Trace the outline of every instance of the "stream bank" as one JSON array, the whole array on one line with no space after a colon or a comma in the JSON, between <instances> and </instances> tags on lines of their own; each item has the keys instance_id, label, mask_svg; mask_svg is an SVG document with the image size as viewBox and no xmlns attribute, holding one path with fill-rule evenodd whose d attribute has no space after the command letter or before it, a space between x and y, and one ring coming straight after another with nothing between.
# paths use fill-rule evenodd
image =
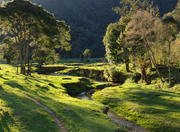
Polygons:
<instances>
[{"instance_id":1,"label":"stream bank","mask_svg":"<svg viewBox=\"0 0 180 132\"><path fill-rule=\"evenodd\" d=\"M71 83L62 85L67 89L67 93L72 97L83 100L83 99L87 99L91 101L96 101L92 99L93 94L97 91L97 89L94 89L92 86L92 82L88 80L90 79L84 78L80 79L80 82L76 83ZM118 126L126 128L128 131L129 132L149 132L140 126L131 122L123 117L120 116L110 109L106 107L105 109L104 107L103 113L107 115L111 121L118 125ZM57 76L64 76L66 80L67 78L68 80L68 76L72 76L70 75L56 74L52 74L50 75ZM109 86L104 86L106 87L101 87L103 88L98 90L99 92L101 90ZM103 85L103 83L107 83L105 82L97 82L95 83L99 83Z\"/></svg>"},{"instance_id":2,"label":"stream bank","mask_svg":"<svg viewBox=\"0 0 180 132\"><path fill-rule=\"evenodd\" d=\"M150 132L146 130L140 126L131 122L123 117L120 116L113 111L107 107L105 109L104 107L103 113L107 114L108 117L116 124L121 127L126 127L124 128L128 129L128 132ZM87 99L91 101L95 101L91 98L93 95L94 94L89 94L85 92L82 93L75 97L82 100L85 99Z\"/></svg>"},{"instance_id":3,"label":"stream bank","mask_svg":"<svg viewBox=\"0 0 180 132\"><path fill-rule=\"evenodd\" d=\"M52 74L60 74L75 76L85 77L98 81L102 81L102 82L106 81L105 77L104 76L104 70L87 69L86 69L78 67L74 66L76 67L62 66L50 66L48 67L42 67L37 69L36 72L39 74L47 74L45 75ZM64 72L66 69L67 71L64 74Z\"/></svg>"}]
</instances>

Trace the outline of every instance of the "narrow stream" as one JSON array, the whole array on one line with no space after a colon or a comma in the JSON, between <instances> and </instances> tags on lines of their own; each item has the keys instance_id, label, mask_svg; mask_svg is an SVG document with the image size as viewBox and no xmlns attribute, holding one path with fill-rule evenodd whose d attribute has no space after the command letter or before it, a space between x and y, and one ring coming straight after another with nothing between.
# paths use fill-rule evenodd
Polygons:
<instances>
[{"instance_id":1,"label":"narrow stream","mask_svg":"<svg viewBox=\"0 0 180 132\"><path fill-rule=\"evenodd\" d=\"M130 132L150 132L148 131L136 124L132 123L126 119L120 116L111 110L110 109L107 113L108 117L116 124L117 124L117 125L122 127L122 126L128 129L129 131ZM87 95L86 92L84 92L80 94L75 98L81 99L84 100L82 99L87 99L92 101L94 100L90 97L93 95Z\"/></svg>"},{"instance_id":2,"label":"narrow stream","mask_svg":"<svg viewBox=\"0 0 180 132\"><path fill-rule=\"evenodd\" d=\"M79 94L76 98L83 100L83 99L87 99L93 101L93 98L92 100L91 95L87 95L86 92L82 92L84 93Z\"/></svg>"},{"instance_id":3,"label":"narrow stream","mask_svg":"<svg viewBox=\"0 0 180 132\"><path fill-rule=\"evenodd\" d=\"M140 126L131 122L128 120L120 116L111 110L110 109L107 113L108 117L116 124L121 127L124 127L128 129L129 131L127 132L150 132L146 130ZM92 97L91 99L92 95L87 94L86 92L82 92L82 93L75 97L82 100L85 99L87 99L93 101ZM49 75L58 76L72 76L70 75L56 74L54 73ZM101 83L106 83L104 82L100 82L96 81L94 82Z\"/></svg>"}]
</instances>

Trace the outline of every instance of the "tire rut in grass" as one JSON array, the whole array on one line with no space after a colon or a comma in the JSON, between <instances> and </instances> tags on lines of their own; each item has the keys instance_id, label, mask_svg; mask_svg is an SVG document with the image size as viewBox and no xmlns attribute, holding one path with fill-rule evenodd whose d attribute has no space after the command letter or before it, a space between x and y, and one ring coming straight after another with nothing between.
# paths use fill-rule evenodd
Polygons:
<instances>
[{"instance_id":1,"label":"tire rut in grass","mask_svg":"<svg viewBox=\"0 0 180 132\"><path fill-rule=\"evenodd\" d=\"M51 110L46 106L40 103L40 102L28 95L25 95L36 104L38 105L46 111L54 120L59 129L63 132L68 132L68 131L64 126L62 122L58 119L52 110Z\"/></svg>"}]
</instances>

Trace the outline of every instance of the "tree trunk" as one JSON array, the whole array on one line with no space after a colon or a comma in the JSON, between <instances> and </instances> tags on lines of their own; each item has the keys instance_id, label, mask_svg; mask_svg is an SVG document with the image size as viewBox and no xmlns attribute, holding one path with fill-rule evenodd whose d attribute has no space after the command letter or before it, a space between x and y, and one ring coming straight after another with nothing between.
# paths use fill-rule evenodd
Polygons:
<instances>
[{"instance_id":1,"label":"tree trunk","mask_svg":"<svg viewBox=\"0 0 180 132\"><path fill-rule=\"evenodd\" d=\"M168 76L169 80L169 85L171 85L171 65L170 67L171 54L170 49L171 51L171 44L172 43L168 42L168 66L169 78Z\"/></svg>"},{"instance_id":2,"label":"tree trunk","mask_svg":"<svg viewBox=\"0 0 180 132\"><path fill-rule=\"evenodd\" d=\"M17 75L18 73L18 56L16 59L17 71Z\"/></svg>"},{"instance_id":3,"label":"tree trunk","mask_svg":"<svg viewBox=\"0 0 180 132\"><path fill-rule=\"evenodd\" d=\"M17 74L18 72L18 64L17 66Z\"/></svg>"},{"instance_id":4,"label":"tree trunk","mask_svg":"<svg viewBox=\"0 0 180 132\"><path fill-rule=\"evenodd\" d=\"M27 71L27 75L31 75L31 71L29 57L29 45L27 45L26 52L26 58L28 67Z\"/></svg>"},{"instance_id":5,"label":"tree trunk","mask_svg":"<svg viewBox=\"0 0 180 132\"><path fill-rule=\"evenodd\" d=\"M27 48L26 44L24 44L24 53L23 54L24 58L23 56L24 62L24 75L28 74L27 73L26 68L27 63L27 59L26 54L27 56L26 52Z\"/></svg>"},{"instance_id":6,"label":"tree trunk","mask_svg":"<svg viewBox=\"0 0 180 132\"><path fill-rule=\"evenodd\" d=\"M127 48L123 48L126 56L125 57L126 70L128 72L130 72L129 63L130 62L129 57L129 50Z\"/></svg>"},{"instance_id":7,"label":"tree trunk","mask_svg":"<svg viewBox=\"0 0 180 132\"><path fill-rule=\"evenodd\" d=\"M150 46L149 47L149 43L148 40L145 39L146 42L145 47L148 52L149 57L151 60L151 61L155 67L156 71L157 72L160 79L162 84L161 85L162 85L161 88L163 87L162 83L163 85L164 83L163 79L158 69L158 67L156 63L156 62L153 51L152 50ZM149 52L150 50L151 54Z\"/></svg>"},{"instance_id":8,"label":"tree trunk","mask_svg":"<svg viewBox=\"0 0 180 132\"><path fill-rule=\"evenodd\" d=\"M164 82L160 73L158 69L158 67L156 63L155 58L151 49L150 50L152 54L152 58L150 54L151 61L155 67L156 71L158 74L162 83L164 83Z\"/></svg>"},{"instance_id":9,"label":"tree trunk","mask_svg":"<svg viewBox=\"0 0 180 132\"><path fill-rule=\"evenodd\" d=\"M153 64L151 58L149 56L150 66L150 70L154 69L153 68Z\"/></svg>"},{"instance_id":10,"label":"tree trunk","mask_svg":"<svg viewBox=\"0 0 180 132\"><path fill-rule=\"evenodd\" d=\"M21 69L21 74L25 74L25 70L23 60L23 47L21 47L20 52L20 57Z\"/></svg>"},{"instance_id":11,"label":"tree trunk","mask_svg":"<svg viewBox=\"0 0 180 132\"><path fill-rule=\"evenodd\" d=\"M11 59L8 57L6 58L7 64L11 64Z\"/></svg>"},{"instance_id":12,"label":"tree trunk","mask_svg":"<svg viewBox=\"0 0 180 132\"><path fill-rule=\"evenodd\" d=\"M136 64L134 56L133 57L133 70L136 72L134 73L138 72L136 70Z\"/></svg>"},{"instance_id":13,"label":"tree trunk","mask_svg":"<svg viewBox=\"0 0 180 132\"><path fill-rule=\"evenodd\" d=\"M126 62L126 71L129 72L130 72L129 66L129 62Z\"/></svg>"},{"instance_id":14,"label":"tree trunk","mask_svg":"<svg viewBox=\"0 0 180 132\"><path fill-rule=\"evenodd\" d=\"M146 70L144 67L141 67L141 71L142 81L146 83L147 84L148 83L147 79Z\"/></svg>"}]
</instances>

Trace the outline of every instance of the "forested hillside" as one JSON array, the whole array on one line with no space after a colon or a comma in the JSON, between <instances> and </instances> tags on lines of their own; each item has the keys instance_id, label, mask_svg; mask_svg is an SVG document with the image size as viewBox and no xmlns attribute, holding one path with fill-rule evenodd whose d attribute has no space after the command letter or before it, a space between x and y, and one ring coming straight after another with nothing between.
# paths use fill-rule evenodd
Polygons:
<instances>
[{"instance_id":1,"label":"forested hillside","mask_svg":"<svg viewBox=\"0 0 180 132\"><path fill-rule=\"evenodd\" d=\"M41 4L47 9L51 12L53 12L57 18L62 19L64 19L67 23L71 25L72 35L72 43L73 43L72 47L71 56L74 57L80 57L80 56L86 48L89 48L97 52L93 54L96 56L103 56L105 52L103 46L102 41L106 28L109 23L114 21L118 19L118 16L112 11L112 7L118 5L119 1L120 0L32 0L34 1Z\"/></svg>"},{"instance_id":2,"label":"forested hillside","mask_svg":"<svg viewBox=\"0 0 180 132\"><path fill-rule=\"evenodd\" d=\"M119 16L115 14L113 10L112 11L112 7L118 6L120 0L32 0L32 1L43 5L44 9L45 8L52 13L54 13L57 18L63 20L64 20L71 26L72 44L72 49L70 53L67 53L68 57L81 57L79 56L83 54L83 51L87 48L91 49L94 51L93 56L96 57L100 57L104 56L105 53L103 43L102 45L102 40L105 33L106 28L109 23L119 20ZM159 5L161 15L162 14L166 13L172 10L175 6L177 2L177 0L154 0L154 3Z\"/></svg>"}]
</instances>

